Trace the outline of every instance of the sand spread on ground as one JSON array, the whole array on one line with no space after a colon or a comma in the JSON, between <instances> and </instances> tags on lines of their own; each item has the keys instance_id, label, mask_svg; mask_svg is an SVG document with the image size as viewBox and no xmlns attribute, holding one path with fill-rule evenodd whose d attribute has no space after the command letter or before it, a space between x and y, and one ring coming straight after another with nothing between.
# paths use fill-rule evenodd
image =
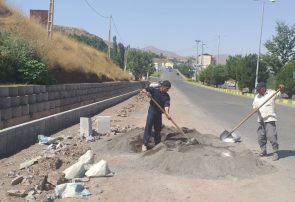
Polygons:
<instances>
[{"instance_id":1,"label":"sand spread on ground","mask_svg":"<svg viewBox=\"0 0 295 202\"><path fill-rule=\"evenodd\" d=\"M199 144L189 144L186 138L174 128L164 127L161 132L162 142L154 147L153 138L152 138L149 146L149 150L143 153L141 151L144 129L142 128L136 128L121 136L116 137L102 145L101 148L97 148L101 153L130 154L137 155L132 161L124 162L120 169L126 168L143 169L159 172L171 175L186 176L207 179L234 179L249 178L270 173L275 172L276 168L258 157L241 143L225 143L220 141L216 136L209 134L202 134L193 129L183 128L187 136L191 138L196 138Z\"/></svg>"}]
</instances>

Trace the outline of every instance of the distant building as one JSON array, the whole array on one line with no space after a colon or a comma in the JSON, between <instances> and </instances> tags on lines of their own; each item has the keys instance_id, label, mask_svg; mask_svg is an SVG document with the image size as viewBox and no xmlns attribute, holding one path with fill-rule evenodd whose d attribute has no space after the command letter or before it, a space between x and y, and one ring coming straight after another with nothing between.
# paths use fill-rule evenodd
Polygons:
<instances>
[{"instance_id":1,"label":"distant building","mask_svg":"<svg viewBox=\"0 0 295 202\"><path fill-rule=\"evenodd\" d=\"M214 57L212 57L214 56L206 53L202 55L199 55L198 57L198 61L197 65L201 70L206 69L209 65L214 64L216 64L216 61Z\"/></svg>"},{"instance_id":2,"label":"distant building","mask_svg":"<svg viewBox=\"0 0 295 202\"><path fill-rule=\"evenodd\" d=\"M164 66L167 68L171 67L172 69L174 65L174 63L170 62L169 62L165 62Z\"/></svg>"},{"instance_id":3,"label":"distant building","mask_svg":"<svg viewBox=\"0 0 295 202\"><path fill-rule=\"evenodd\" d=\"M35 19L41 24L45 26L47 26L48 20L48 10L30 10L30 19L34 18Z\"/></svg>"}]
</instances>

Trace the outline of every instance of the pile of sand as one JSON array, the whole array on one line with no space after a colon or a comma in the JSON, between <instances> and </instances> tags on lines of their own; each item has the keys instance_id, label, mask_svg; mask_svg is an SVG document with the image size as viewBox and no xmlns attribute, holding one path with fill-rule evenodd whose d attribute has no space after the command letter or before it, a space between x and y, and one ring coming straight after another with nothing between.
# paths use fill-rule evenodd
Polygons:
<instances>
[{"instance_id":1,"label":"pile of sand","mask_svg":"<svg viewBox=\"0 0 295 202\"><path fill-rule=\"evenodd\" d=\"M106 152L125 153L137 155L137 157L130 162L126 162L130 167L138 169L145 169L172 175L185 176L209 179L236 178L247 178L270 173L276 171L275 167L260 159L248 149L240 143L226 143L222 142L215 136L208 134L202 134L194 130L185 130L186 134L191 138L196 138L200 144L187 144L185 137L184 137L173 128L166 128L161 131L162 138L162 142L153 148L153 143L151 143L151 149L144 153L140 152L143 139L143 128L137 128L124 135L116 137L102 146L99 152Z\"/></svg>"}]
</instances>

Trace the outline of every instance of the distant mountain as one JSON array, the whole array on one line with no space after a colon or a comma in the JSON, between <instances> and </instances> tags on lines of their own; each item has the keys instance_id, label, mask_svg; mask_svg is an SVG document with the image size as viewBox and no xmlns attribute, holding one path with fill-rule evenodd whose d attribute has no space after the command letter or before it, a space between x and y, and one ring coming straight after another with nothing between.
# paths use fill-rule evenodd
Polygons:
<instances>
[{"instance_id":1,"label":"distant mountain","mask_svg":"<svg viewBox=\"0 0 295 202\"><path fill-rule=\"evenodd\" d=\"M159 49L153 46L149 46L144 48L141 50L148 51L155 53L159 55L162 53L165 56L170 59L175 58L181 60L185 60L188 58L179 55L171 51L167 51Z\"/></svg>"}]
</instances>

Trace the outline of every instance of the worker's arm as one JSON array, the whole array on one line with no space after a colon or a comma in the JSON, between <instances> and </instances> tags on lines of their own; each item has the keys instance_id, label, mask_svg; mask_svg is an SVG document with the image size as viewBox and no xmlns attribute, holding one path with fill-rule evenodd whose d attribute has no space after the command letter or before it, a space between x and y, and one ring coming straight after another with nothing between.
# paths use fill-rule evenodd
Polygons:
<instances>
[{"instance_id":1,"label":"worker's arm","mask_svg":"<svg viewBox=\"0 0 295 202\"><path fill-rule=\"evenodd\" d=\"M142 89L142 91L141 92L145 95L149 97L151 97L151 93L146 89Z\"/></svg>"},{"instance_id":2,"label":"worker's arm","mask_svg":"<svg viewBox=\"0 0 295 202\"><path fill-rule=\"evenodd\" d=\"M166 113L165 114L168 120L171 120L171 117L169 113L170 111L170 107L165 107L165 111Z\"/></svg>"}]
</instances>

